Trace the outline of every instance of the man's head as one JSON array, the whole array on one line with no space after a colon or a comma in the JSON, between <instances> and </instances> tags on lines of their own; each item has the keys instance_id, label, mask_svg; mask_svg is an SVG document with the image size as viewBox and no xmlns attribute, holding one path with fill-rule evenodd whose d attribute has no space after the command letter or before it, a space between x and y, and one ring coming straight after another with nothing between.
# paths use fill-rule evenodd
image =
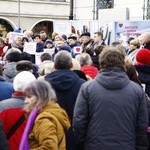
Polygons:
<instances>
[{"instance_id":1,"label":"man's head","mask_svg":"<svg viewBox=\"0 0 150 150\"><path fill-rule=\"evenodd\" d=\"M141 45L145 44L149 42L150 42L150 32L146 32L144 33L139 36L138 35L138 39Z\"/></svg>"},{"instance_id":2,"label":"man's head","mask_svg":"<svg viewBox=\"0 0 150 150\"><path fill-rule=\"evenodd\" d=\"M39 43L42 41L42 40L39 34L36 34L34 37L34 42Z\"/></svg>"},{"instance_id":3,"label":"man's head","mask_svg":"<svg viewBox=\"0 0 150 150\"><path fill-rule=\"evenodd\" d=\"M77 37L75 36L70 36L69 38L68 36L68 41L69 45L75 44L77 41Z\"/></svg>"},{"instance_id":4,"label":"man's head","mask_svg":"<svg viewBox=\"0 0 150 150\"><path fill-rule=\"evenodd\" d=\"M97 43L101 42L103 39L103 33L99 31L100 32L95 32L94 35L93 39L94 37L94 42Z\"/></svg>"},{"instance_id":5,"label":"man's head","mask_svg":"<svg viewBox=\"0 0 150 150\"><path fill-rule=\"evenodd\" d=\"M90 40L90 36L91 36L89 32L84 32L86 33L82 33L80 37L81 38L81 42L84 44L88 43Z\"/></svg>"},{"instance_id":6,"label":"man's head","mask_svg":"<svg viewBox=\"0 0 150 150\"><path fill-rule=\"evenodd\" d=\"M119 51L116 47L106 47L101 53L99 58L100 64L102 68L117 67L124 69L125 67L125 55Z\"/></svg>"},{"instance_id":7,"label":"man's head","mask_svg":"<svg viewBox=\"0 0 150 150\"><path fill-rule=\"evenodd\" d=\"M60 51L55 55L54 60L54 65L55 69L68 69L72 68L73 64L72 66L72 58L71 53L70 53L66 51L62 50L63 51Z\"/></svg>"}]
</instances>

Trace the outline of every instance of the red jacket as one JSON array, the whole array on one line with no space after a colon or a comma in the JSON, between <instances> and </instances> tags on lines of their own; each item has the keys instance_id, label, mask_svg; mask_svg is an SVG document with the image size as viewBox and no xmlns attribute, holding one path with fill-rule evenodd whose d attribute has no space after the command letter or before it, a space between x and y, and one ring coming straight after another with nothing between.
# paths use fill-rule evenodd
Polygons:
<instances>
[{"instance_id":1,"label":"red jacket","mask_svg":"<svg viewBox=\"0 0 150 150\"><path fill-rule=\"evenodd\" d=\"M23 114L24 116L25 111L21 108L10 108L12 109L7 109L0 113L0 118L2 121L3 127L6 134L10 131L12 127L19 119ZM10 138L8 141L10 149L11 150L18 150L19 148L20 141L24 130L26 124L26 120L24 120L24 121L20 126Z\"/></svg>"},{"instance_id":2,"label":"red jacket","mask_svg":"<svg viewBox=\"0 0 150 150\"><path fill-rule=\"evenodd\" d=\"M95 78L98 73L98 69L96 67L88 65L84 66L81 67L81 71L82 71L87 75L89 75L92 79Z\"/></svg>"}]
</instances>

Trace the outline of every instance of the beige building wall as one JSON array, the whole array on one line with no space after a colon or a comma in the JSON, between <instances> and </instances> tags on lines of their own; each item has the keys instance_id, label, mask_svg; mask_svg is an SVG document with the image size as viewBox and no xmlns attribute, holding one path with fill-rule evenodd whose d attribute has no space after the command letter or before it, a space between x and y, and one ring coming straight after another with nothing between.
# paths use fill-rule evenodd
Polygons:
<instances>
[{"instance_id":1,"label":"beige building wall","mask_svg":"<svg viewBox=\"0 0 150 150\"><path fill-rule=\"evenodd\" d=\"M54 20L68 20L69 17L70 5L69 1L63 2L51 2L47 0L20 0L20 7L19 4L19 0L0 0L0 18L6 18L9 22L13 22L15 26L16 27L20 26L23 29L29 29L35 24L41 20L49 20L53 21ZM18 15L19 13L20 10L20 15Z\"/></svg>"}]
</instances>

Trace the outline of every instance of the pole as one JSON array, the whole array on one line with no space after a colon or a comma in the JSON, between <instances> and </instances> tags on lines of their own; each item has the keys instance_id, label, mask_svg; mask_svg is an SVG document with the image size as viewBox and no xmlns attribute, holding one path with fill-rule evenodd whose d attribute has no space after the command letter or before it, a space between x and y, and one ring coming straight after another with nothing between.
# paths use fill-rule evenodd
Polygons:
<instances>
[{"instance_id":1,"label":"pole","mask_svg":"<svg viewBox=\"0 0 150 150\"><path fill-rule=\"evenodd\" d=\"M18 26L20 29L20 0L18 0Z\"/></svg>"},{"instance_id":2,"label":"pole","mask_svg":"<svg viewBox=\"0 0 150 150\"><path fill-rule=\"evenodd\" d=\"M98 20L98 13L100 0L97 0L96 3L96 20Z\"/></svg>"},{"instance_id":3,"label":"pole","mask_svg":"<svg viewBox=\"0 0 150 150\"><path fill-rule=\"evenodd\" d=\"M93 0L93 20L95 20L95 0Z\"/></svg>"},{"instance_id":4,"label":"pole","mask_svg":"<svg viewBox=\"0 0 150 150\"><path fill-rule=\"evenodd\" d=\"M74 4L74 0L70 0L70 11L69 20L73 20L74 16L73 18L73 10Z\"/></svg>"}]
</instances>

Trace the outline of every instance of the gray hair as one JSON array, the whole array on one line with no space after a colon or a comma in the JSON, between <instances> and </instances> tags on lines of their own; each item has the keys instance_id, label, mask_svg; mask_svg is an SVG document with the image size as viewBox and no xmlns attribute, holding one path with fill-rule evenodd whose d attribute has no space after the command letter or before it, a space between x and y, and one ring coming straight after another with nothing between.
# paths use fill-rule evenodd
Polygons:
<instances>
[{"instance_id":1,"label":"gray hair","mask_svg":"<svg viewBox=\"0 0 150 150\"><path fill-rule=\"evenodd\" d=\"M92 64L92 60L90 55L87 53L80 53L82 54L77 55L76 59L78 60L81 66L87 65L91 65Z\"/></svg>"},{"instance_id":2,"label":"gray hair","mask_svg":"<svg viewBox=\"0 0 150 150\"><path fill-rule=\"evenodd\" d=\"M58 69L70 69L72 64L72 57L70 53L64 50L59 51L55 56L54 59L55 68Z\"/></svg>"},{"instance_id":3,"label":"gray hair","mask_svg":"<svg viewBox=\"0 0 150 150\"><path fill-rule=\"evenodd\" d=\"M51 86L50 83L46 82L48 81L40 80L36 80L27 85L25 89L24 88L24 92L26 96L30 95L34 95L36 96L38 101L36 106L38 107L42 107L46 105L49 101L56 101L56 96L55 92Z\"/></svg>"}]
</instances>

